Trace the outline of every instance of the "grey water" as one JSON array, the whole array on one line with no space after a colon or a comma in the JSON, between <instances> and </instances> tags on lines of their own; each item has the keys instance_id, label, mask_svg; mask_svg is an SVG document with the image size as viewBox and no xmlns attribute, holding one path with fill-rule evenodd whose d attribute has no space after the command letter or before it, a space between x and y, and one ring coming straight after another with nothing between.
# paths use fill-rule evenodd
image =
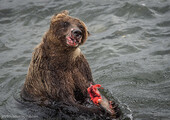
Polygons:
<instances>
[{"instance_id":1,"label":"grey water","mask_svg":"<svg viewBox=\"0 0 170 120\"><path fill-rule=\"evenodd\" d=\"M49 22L52 15L63 10L69 10L71 16L77 17L85 22L91 35L88 39L85 44L81 46L81 50L85 55L91 67L95 82L102 85L112 97L117 100L123 112L123 117L120 119L129 120L170 120L170 0L76 0L0 0L0 119L39 119L36 117L44 111L35 108L20 106L15 98L20 91L24 82L27 71L34 47L41 41L43 34L49 29ZM86 119L81 117L77 119ZM48 115L51 113L45 113Z\"/></svg>"}]
</instances>

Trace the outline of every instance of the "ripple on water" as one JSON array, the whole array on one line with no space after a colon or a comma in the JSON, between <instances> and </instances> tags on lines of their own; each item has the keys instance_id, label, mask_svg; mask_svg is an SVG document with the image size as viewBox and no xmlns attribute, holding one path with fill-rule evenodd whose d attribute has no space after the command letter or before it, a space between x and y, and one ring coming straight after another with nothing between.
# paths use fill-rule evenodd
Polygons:
<instances>
[{"instance_id":1,"label":"ripple on water","mask_svg":"<svg viewBox=\"0 0 170 120\"><path fill-rule=\"evenodd\" d=\"M156 6L152 7L152 9L161 14L164 14L170 11L170 5L166 4L168 5L160 6Z\"/></svg>"},{"instance_id":2,"label":"ripple on water","mask_svg":"<svg viewBox=\"0 0 170 120\"><path fill-rule=\"evenodd\" d=\"M115 15L122 17L127 15L129 19L130 18L148 18L148 19L150 18L154 18L154 13L147 7L143 5L137 4L131 4L127 2L123 5L123 6L116 9L115 11Z\"/></svg>"},{"instance_id":3,"label":"ripple on water","mask_svg":"<svg viewBox=\"0 0 170 120\"><path fill-rule=\"evenodd\" d=\"M11 50L11 48L7 47L5 44L0 41L0 52Z\"/></svg>"},{"instance_id":4,"label":"ripple on water","mask_svg":"<svg viewBox=\"0 0 170 120\"><path fill-rule=\"evenodd\" d=\"M121 37L128 34L134 34L142 30L142 28L138 26L134 27L128 28L121 30L117 30L113 33L112 34L114 38L118 37L122 36Z\"/></svg>"},{"instance_id":5,"label":"ripple on water","mask_svg":"<svg viewBox=\"0 0 170 120\"><path fill-rule=\"evenodd\" d=\"M157 23L157 26L162 27L170 27L170 21L163 21L159 23Z\"/></svg>"},{"instance_id":6,"label":"ripple on water","mask_svg":"<svg viewBox=\"0 0 170 120\"><path fill-rule=\"evenodd\" d=\"M155 38L161 37L162 38L166 37L170 37L170 33L168 31L166 32L162 33L164 32L156 32L158 33L152 32L153 33L149 32L145 32L142 34L146 37Z\"/></svg>"},{"instance_id":7,"label":"ripple on water","mask_svg":"<svg viewBox=\"0 0 170 120\"><path fill-rule=\"evenodd\" d=\"M124 54L130 54L140 52L142 50L140 50L134 46L130 45L124 45L122 46L117 49L118 53L123 55Z\"/></svg>"},{"instance_id":8,"label":"ripple on water","mask_svg":"<svg viewBox=\"0 0 170 120\"><path fill-rule=\"evenodd\" d=\"M159 50L161 51L156 51L151 53L151 55L166 55L170 54L170 50Z\"/></svg>"},{"instance_id":9,"label":"ripple on water","mask_svg":"<svg viewBox=\"0 0 170 120\"><path fill-rule=\"evenodd\" d=\"M9 68L17 65L21 65L26 62L26 59L28 58L24 57L19 57L19 58L8 61L6 61L6 62L2 64L1 68Z\"/></svg>"},{"instance_id":10,"label":"ripple on water","mask_svg":"<svg viewBox=\"0 0 170 120\"><path fill-rule=\"evenodd\" d=\"M13 16L13 9L7 8L3 9L0 9L0 18L8 18L9 20L9 17Z\"/></svg>"}]
</instances>

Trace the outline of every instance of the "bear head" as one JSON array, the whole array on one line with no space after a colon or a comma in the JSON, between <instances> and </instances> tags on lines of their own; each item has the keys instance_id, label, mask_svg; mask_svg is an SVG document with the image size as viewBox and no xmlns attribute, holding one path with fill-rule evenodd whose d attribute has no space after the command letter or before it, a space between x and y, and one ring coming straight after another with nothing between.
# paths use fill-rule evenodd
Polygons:
<instances>
[{"instance_id":1,"label":"bear head","mask_svg":"<svg viewBox=\"0 0 170 120\"><path fill-rule=\"evenodd\" d=\"M74 18L68 15L70 13L66 10L65 10L53 16L51 20L49 32L51 37L50 40L55 44L62 47L76 48L80 45L82 45L86 40L89 34L88 30L87 32L87 28L84 23L84 22L76 18Z\"/></svg>"}]
</instances>

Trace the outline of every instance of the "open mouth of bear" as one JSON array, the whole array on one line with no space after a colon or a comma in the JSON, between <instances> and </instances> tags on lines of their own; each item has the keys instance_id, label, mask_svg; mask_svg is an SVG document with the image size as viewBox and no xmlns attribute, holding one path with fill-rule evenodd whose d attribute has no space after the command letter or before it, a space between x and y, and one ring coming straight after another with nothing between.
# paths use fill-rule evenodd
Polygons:
<instances>
[{"instance_id":1,"label":"open mouth of bear","mask_svg":"<svg viewBox=\"0 0 170 120\"><path fill-rule=\"evenodd\" d=\"M66 41L67 39L66 43L68 46L77 47L81 42L82 37L81 32L79 34L77 31L73 30L71 30L71 33L66 36Z\"/></svg>"}]
</instances>

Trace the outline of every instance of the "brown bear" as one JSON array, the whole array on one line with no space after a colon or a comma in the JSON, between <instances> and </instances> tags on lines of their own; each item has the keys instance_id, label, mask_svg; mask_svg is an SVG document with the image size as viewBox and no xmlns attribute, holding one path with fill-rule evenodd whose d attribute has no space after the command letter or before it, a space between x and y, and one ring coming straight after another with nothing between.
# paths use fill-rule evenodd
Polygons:
<instances>
[{"instance_id":1,"label":"brown bear","mask_svg":"<svg viewBox=\"0 0 170 120\"><path fill-rule=\"evenodd\" d=\"M21 97L25 100L29 101L36 102L41 105L50 106L52 100L53 101L67 103L77 108L79 112L93 113L100 114L103 112L102 108L98 106L94 107L88 107L82 104L90 97L87 93L87 89L90 85L90 82L94 84L90 68L88 63L81 51L79 47L81 45L85 42L89 34L85 25L81 20L72 17L68 15L68 11L64 11L52 17L49 30L47 31L39 45L35 49L33 53L32 59L30 63L24 86L21 92Z\"/></svg>"}]
</instances>

